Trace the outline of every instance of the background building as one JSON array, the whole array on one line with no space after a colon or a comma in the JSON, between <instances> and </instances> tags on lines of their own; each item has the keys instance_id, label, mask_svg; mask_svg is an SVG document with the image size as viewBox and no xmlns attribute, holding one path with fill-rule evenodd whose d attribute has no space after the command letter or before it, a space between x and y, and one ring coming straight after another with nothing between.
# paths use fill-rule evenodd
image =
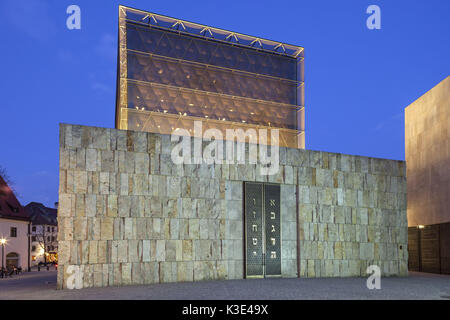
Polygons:
<instances>
[{"instance_id":1,"label":"background building","mask_svg":"<svg viewBox=\"0 0 450 320\"><path fill-rule=\"evenodd\" d=\"M178 128L184 128L194 134L193 121L201 119L204 131L210 128L220 129L225 134L225 129L274 128L279 129L279 146L305 148L304 119L304 101L303 48L194 23L156 14L120 6L119 11L119 53L116 114L116 128L120 129L170 134Z\"/></svg>"},{"instance_id":2,"label":"background building","mask_svg":"<svg viewBox=\"0 0 450 320\"><path fill-rule=\"evenodd\" d=\"M31 257L32 265L36 265L41 262L43 263L57 261L57 254L58 250L57 235L58 231L57 222L57 208L49 208L40 203L32 202L25 206L25 208L29 215L32 223L31 242Z\"/></svg>"},{"instance_id":3,"label":"background building","mask_svg":"<svg viewBox=\"0 0 450 320\"><path fill-rule=\"evenodd\" d=\"M27 213L18 201L10 187L6 183L0 175L0 239L6 239L6 242L4 246L4 266L8 268L16 267L20 267L25 271L29 269L30 265L30 245L29 236L31 224ZM1 245L0 248L0 268L2 263L1 250Z\"/></svg>"},{"instance_id":4,"label":"background building","mask_svg":"<svg viewBox=\"0 0 450 320\"><path fill-rule=\"evenodd\" d=\"M437 85L411 104L405 110L405 141L407 169L407 182L408 204L407 208L409 231L409 270L416 270L450 274L450 75Z\"/></svg>"}]
</instances>

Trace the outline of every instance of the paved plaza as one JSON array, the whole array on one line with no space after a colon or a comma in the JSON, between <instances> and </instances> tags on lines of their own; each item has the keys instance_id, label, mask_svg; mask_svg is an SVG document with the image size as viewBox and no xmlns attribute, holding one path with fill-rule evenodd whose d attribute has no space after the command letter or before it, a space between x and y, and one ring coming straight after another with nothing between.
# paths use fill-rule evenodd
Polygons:
<instances>
[{"instance_id":1,"label":"paved plaza","mask_svg":"<svg viewBox=\"0 0 450 320\"><path fill-rule=\"evenodd\" d=\"M274 279L234 280L154 284L155 285L99 288L90 288L78 290L56 290L56 271L39 271L34 271L10 278L0 280L0 299L85 299L89 300L100 299L130 299L134 300L147 299L190 299L195 300L214 299L237 300L245 299L266 300L274 299L278 300L301 299L450 299L450 276L421 273L412 273L407 277L382 278L380 290L367 290L365 278Z\"/></svg>"}]
</instances>

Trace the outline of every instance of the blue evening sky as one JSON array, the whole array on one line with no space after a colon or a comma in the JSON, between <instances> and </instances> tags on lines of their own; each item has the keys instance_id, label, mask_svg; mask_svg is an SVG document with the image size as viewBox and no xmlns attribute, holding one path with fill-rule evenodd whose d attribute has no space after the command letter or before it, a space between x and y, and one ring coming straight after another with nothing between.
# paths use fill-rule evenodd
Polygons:
<instances>
[{"instance_id":1,"label":"blue evening sky","mask_svg":"<svg viewBox=\"0 0 450 320\"><path fill-rule=\"evenodd\" d=\"M450 70L450 0L391 0L387 1L373 0L304 0L286 1L282 0L174 1L48 0L0 0L1 121L0 164L5 167L15 182L22 205L34 200L52 207L58 196L58 123L68 123L107 127L114 127L117 45L118 3L125 5L221 28L299 45L305 46L306 145L308 149L404 160L404 108L447 76ZM81 30L67 30L66 25L66 7L75 3L81 7ZM366 26L366 9L371 3L381 7L381 30L369 30Z\"/></svg>"}]
</instances>

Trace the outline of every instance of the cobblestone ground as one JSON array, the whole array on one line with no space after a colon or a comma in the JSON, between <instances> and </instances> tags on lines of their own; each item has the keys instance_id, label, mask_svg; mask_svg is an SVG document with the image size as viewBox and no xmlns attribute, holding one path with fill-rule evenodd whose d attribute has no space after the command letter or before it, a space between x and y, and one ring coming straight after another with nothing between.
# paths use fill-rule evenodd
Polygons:
<instances>
[{"instance_id":1,"label":"cobblestone ground","mask_svg":"<svg viewBox=\"0 0 450 320\"><path fill-rule=\"evenodd\" d=\"M225 299L229 300L252 299L279 299L283 300L290 299L450 299L450 276L419 273L412 273L407 277L381 278L381 290L367 290L365 278L333 278L311 279L266 279L215 281L158 284L145 286L112 287L104 288L91 288L79 290L56 290L56 271L34 271L6 279L0 279L0 299L86 299L90 300L99 299L186 299L198 300L207 299Z\"/></svg>"}]
</instances>

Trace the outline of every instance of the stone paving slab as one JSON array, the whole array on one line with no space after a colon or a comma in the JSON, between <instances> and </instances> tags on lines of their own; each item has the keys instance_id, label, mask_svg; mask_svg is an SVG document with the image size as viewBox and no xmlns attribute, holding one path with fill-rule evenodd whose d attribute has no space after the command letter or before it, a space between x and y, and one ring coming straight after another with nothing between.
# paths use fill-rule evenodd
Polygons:
<instances>
[{"instance_id":1,"label":"stone paving slab","mask_svg":"<svg viewBox=\"0 0 450 320\"><path fill-rule=\"evenodd\" d=\"M0 299L72 299L81 300L128 299L132 300L149 299L169 299L208 300L212 299L239 300L248 299L265 300L336 299L360 299L450 299L450 276L410 272L409 277L399 277L381 278L381 290L367 290L365 278L323 278L267 279L211 281L175 283L167 283L144 286L137 286L94 288L90 288L78 290L56 290L56 271L43 271L27 273L10 279L0 279Z\"/></svg>"}]
</instances>

